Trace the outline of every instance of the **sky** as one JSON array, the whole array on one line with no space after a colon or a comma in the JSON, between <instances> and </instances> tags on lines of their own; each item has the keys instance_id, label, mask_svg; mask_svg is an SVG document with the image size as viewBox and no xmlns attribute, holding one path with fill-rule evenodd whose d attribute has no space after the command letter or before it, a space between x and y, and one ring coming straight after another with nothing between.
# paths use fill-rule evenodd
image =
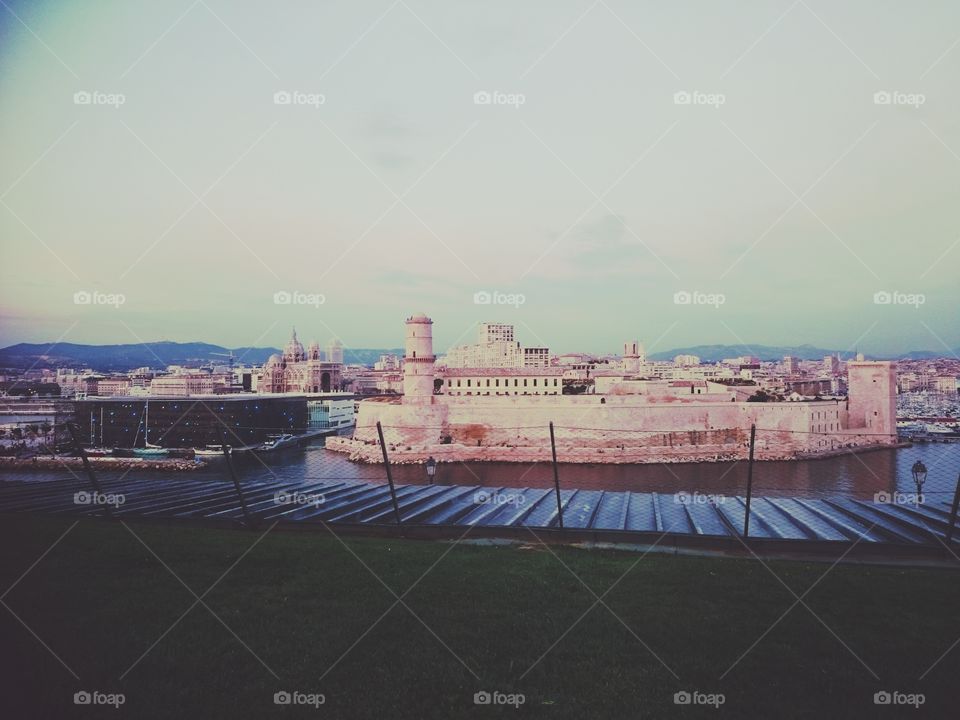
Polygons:
<instances>
[{"instance_id":1,"label":"sky","mask_svg":"<svg viewBox=\"0 0 960 720\"><path fill-rule=\"evenodd\" d=\"M657 3L620 0L480 3L368 0L357 2L182 0L71 3L0 1L0 343L203 341L229 346L282 345L294 324L303 340L339 337L347 347L398 347L405 317L421 311L433 317L437 350L472 340L480 321L512 322L522 343L562 351L617 352L626 340L641 339L649 353L698 344L814 345L879 354L960 348L960 202L960 3L801 0Z\"/></svg>"}]
</instances>

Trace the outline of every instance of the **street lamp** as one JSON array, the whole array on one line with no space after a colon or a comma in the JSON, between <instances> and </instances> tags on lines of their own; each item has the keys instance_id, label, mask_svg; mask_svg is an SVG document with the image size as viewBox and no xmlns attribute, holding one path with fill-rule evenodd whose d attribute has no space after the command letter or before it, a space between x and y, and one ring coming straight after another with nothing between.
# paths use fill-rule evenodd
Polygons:
<instances>
[{"instance_id":1,"label":"street lamp","mask_svg":"<svg viewBox=\"0 0 960 720\"><path fill-rule=\"evenodd\" d=\"M917 493L918 499L922 492L922 488L927 476L927 467L919 460L912 466L911 470L915 485L917 489Z\"/></svg>"},{"instance_id":2,"label":"street lamp","mask_svg":"<svg viewBox=\"0 0 960 720\"><path fill-rule=\"evenodd\" d=\"M433 483L436 471L437 462L431 455L426 462L426 470L429 484Z\"/></svg>"}]
</instances>

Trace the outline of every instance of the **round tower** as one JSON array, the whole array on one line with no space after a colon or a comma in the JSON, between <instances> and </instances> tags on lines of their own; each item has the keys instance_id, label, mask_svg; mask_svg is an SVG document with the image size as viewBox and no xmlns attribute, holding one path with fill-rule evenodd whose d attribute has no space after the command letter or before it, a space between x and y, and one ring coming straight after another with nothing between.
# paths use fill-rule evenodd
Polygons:
<instances>
[{"instance_id":1,"label":"round tower","mask_svg":"<svg viewBox=\"0 0 960 720\"><path fill-rule=\"evenodd\" d=\"M404 372L404 402L431 402L434 390L434 359L432 341L432 320L422 313L409 317L406 321Z\"/></svg>"}]
</instances>

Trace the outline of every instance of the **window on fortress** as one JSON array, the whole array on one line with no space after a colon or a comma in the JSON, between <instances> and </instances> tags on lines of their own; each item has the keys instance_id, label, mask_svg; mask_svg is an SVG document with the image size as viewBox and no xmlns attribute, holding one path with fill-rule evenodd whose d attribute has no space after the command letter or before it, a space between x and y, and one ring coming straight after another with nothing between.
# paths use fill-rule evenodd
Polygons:
<instances>
[{"instance_id":1,"label":"window on fortress","mask_svg":"<svg viewBox=\"0 0 960 720\"><path fill-rule=\"evenodd\" d=\"M523 384L524 387L527 387L527 380L525 377Z\"/></svg>"},{"instance_id":2,"label":"window on fortress","mask_svg":"<svg viewBox=\"0 0 960 720\"><path fill-rule=\"evenodd\" d=\"M471 379L467 379L467 387L471 387L472 385L472 381Z\"/></svg>"},{"instance_id":3,"label":"window on fortress","mask_svg":"<svg viewBox=\"0 0 960 720\"><path fill-rule=\"evenodd\" d=\"M537 380L535 377L533 380L533 386L536 387L537 385Z\"/></svg>"},{"instance_id":4,"label":"window on fortress","mask_svg":"<svg viewBox=\"0 0 960 720\"><path fill-rule=\"evenodd\" d=\"M488 377L486 380L486 387L488 387L490 386L490 382Z\"/></svg>"}]
</instances>

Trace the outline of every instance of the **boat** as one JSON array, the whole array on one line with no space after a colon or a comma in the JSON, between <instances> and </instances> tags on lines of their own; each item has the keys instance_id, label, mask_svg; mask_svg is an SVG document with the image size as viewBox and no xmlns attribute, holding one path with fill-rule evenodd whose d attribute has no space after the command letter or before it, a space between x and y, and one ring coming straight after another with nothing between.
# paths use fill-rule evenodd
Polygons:
<instances>
[{"instance_id":1,"label":"boat","mask_svg":"<svg viewBox=\"0 0 960 720\"><path fill-rule=\"evenodd\" d=\"M84 454L89 457L97 457L110 456L114 454L112 448L84 448Z\"/></svg>"},{"instance_id":2,"label":"boat","mask_svg":"<svg viewBox=\"0 0 960 720\"><path fill-rule=\"evenodd\" d=\"M283 435L274 436L269 440L260 445L257 450L261 452L269 452L291 447L296 445L298 441L294 435L290 434L281 434Z\"/></svg>"},{"instance_id":3,"label":"boat","mask_svg":"<svg viewBox=\"0 0 960 720\"><path fill-rule=\"evenodd\" d=\"M168 456L169 452L167 449L156 446L151 447L137 448L133 448L133 454L138 457L147 457L151 458Z\"/></svg>"},{"instance_id":4,"label":"boat","mask_svg":"<svg viewBox=\"0 0 960 720\"><path fill-rule=\"evenodd\" d=\"M140 448L136 447L140 429L139 424L133 442L133 446L130 450L133 457L153 459L165 457L170 454L170 450L154 443L149 442L149 400L147 400L144 407L144 411L141 419L144 430L144 446Z\"/></svg>"},{"instance_id":5,"label":"boat","mask_svg":"<svg viewBox=\"0 0 960 720\"><path fill-rule=\"evenodd\" d=\"M197 456L211 457L212 456L223 456L223 445L208 445L203 448L195 448L193 453Z\"/></svg>"}]
</instances>

